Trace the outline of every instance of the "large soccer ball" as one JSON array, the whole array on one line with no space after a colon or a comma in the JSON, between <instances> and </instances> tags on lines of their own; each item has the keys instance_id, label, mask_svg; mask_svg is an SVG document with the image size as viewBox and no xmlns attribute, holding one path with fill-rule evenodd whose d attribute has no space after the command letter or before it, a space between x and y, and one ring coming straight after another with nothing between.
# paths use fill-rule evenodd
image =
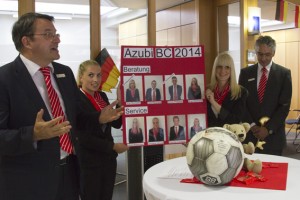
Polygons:
<instances>
[{"instance_id":1,"label":"large soccer ball","mask_svg":"<svg viewBox=\"0 0 300 200\"><path fill-rule=\"evenodd\" d=\"M210 185L223 185L231 181L240 171L242 167L244 159L244 152L243 147L239 140L237 136L228 130L223 128L216 127L212 127L199 132L191 139L188 145L186 159L187 157L187 163L192 174L199 180L205 184Z\"/></svg>"}]
</instances>

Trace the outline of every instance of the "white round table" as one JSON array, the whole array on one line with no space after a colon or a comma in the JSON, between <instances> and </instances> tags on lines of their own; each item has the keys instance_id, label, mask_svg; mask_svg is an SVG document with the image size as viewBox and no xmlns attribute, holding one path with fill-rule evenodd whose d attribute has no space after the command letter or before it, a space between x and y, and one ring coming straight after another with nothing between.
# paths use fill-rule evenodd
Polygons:
<instances>
[{"instance_id":1,"label":"white round table","mask_svg":"<svg viewBox=\"0 0 300 200\"><path fill-rule=\"evenodd\" d=\"M287 183L286 190L278 190L262 189L238 187L218 186L209 186L202 184L179 183L182 178L174 178L162 178L167 170L175 168L182 169L187 166L186 157L182 157L169 160L163 162L155 165L146 171L143 178L143 189L147 200L189 200L210 199L233 200L239 198L243 200L252 200L256 199L261 200L269 199L276 200L285 200L298 199L300 190L300 160L285 157L260 154L255 154L247 157L254 160L259 159L266 162L273 162L288 163Z\"/></svg>"}]
</instances>

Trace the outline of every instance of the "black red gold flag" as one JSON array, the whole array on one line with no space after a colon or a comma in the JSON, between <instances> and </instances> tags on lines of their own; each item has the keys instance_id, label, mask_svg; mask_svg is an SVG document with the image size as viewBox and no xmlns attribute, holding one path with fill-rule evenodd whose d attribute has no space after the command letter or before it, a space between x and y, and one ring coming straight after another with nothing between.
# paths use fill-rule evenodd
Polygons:
<instances>
[{"instance_id":1,"label":"black red gold flag","mask_svg":"<svg viewBox=\"0 0 300 200\"><path fill-rule=\"evenodd\" d=\"M295 8L295 27L298 28L300 27L300 17L299 13L300 9L300 5L296 5Z\"/></svg>"},{"instance_id":2,"label":"black red gold flag","mask_svg":"<svg viewBox=\"0 0 300 200\"><path fill-rule=\"evenodd\" d=\"M277 0L276 9L275 19L279 21L286 21L287 17L288 7L288 2L283 0Z\"/></svg>"},{"instance_id":3,"label":"black red gold flag","mask_svg":"<svg viewBox=\"0 0 300 200\"><path fill-rule=\"evenodd\" d=\"M106 48L103 48L97 56L95 60L100 64L101 68L102 75L102 79L101 84L99 89L107 92L111 92L111 89L116 87L120 73L114 62L111 57Z\"/></svg>"}]
</instances>

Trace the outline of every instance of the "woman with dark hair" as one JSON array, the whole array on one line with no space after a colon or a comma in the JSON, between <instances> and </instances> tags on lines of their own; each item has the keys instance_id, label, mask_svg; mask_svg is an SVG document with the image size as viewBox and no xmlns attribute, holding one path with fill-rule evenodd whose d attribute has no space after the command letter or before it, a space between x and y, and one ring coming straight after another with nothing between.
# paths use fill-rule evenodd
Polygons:
<instances>
[{"instance_id":1,"label":"woman with dark hair","mask_svg":"<svg viewBox=\"0 0 300 200\"><path fill-rule=\"evenodd\" d=\"M192 78L190 87L188 89L188 99L191 100L197 99L201 99L201 89L196 78L194 78L196 77Z\"/></svg>"}]
</instances>

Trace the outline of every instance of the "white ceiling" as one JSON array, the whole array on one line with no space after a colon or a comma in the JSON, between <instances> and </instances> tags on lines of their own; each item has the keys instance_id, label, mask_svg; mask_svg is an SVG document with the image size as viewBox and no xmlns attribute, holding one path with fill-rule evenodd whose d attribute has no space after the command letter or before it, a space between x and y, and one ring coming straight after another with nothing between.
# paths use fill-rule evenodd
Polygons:
<instances>
[{"instance_id":1,"label":"white ceiling","mask_svg":"<svg viewBox=\"0 0 300 200\"><path fill-rule=\"evenodd\" d=\"M147 8L147 0L101 0L101 5L104 6L110 6L122 8L137 9L143 9ZM161 10L167 8L184 3L185 2L192 1L190 0L156 0L156 4L157 10ZM36 0L36 2L53 3L73 4L82 5L89 5L89 0ZM8 1L18 1L16 0L5 0Z\"/></svg>"}]
</instances>

